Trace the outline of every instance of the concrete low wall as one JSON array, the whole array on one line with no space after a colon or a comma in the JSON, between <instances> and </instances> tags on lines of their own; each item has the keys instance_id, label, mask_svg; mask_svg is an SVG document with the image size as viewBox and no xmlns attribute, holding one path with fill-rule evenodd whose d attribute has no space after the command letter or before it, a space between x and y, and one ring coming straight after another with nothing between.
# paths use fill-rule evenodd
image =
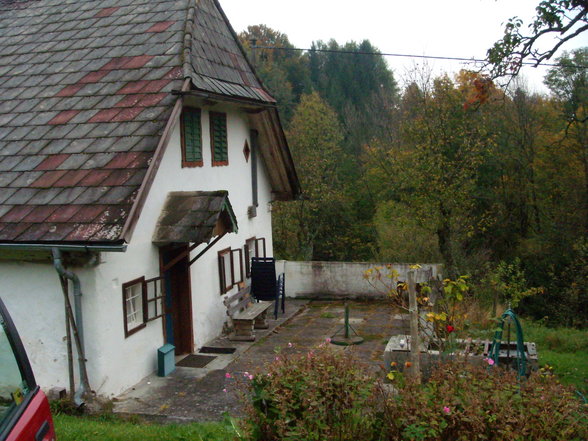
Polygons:
<instances>
[{"instance_id":1,"label":"concrete low wall","mask_svg":"<svg viewBox=\"0 0 588 441\"><path fill-rule=\"evenodd\" d=\"M385 295L369 285L363 273L370 268L386 265L382 263L354 262L312 262L278 261L276 267L278 273L284 272L286 276L286 296L291 297L330 298L385 298ZM424 273L428 270L432 270L432 278L441 277L442 265L438 264L421 264L422 271L418 271L416 275ZM405 281L409 270L409 264L392 264L393 268L399 275L399 281ZM416 283L426 282L417 278Z\"/></svg>"}]
</instances>

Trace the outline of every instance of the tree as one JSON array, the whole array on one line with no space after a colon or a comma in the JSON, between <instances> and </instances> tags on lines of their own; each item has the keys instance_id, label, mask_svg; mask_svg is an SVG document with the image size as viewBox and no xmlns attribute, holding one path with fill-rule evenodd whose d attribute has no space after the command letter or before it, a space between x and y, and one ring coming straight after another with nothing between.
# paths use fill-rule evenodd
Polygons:
<instances>
[{"instance_id":1,"label":"tree","mask_svg":"<svg viewBox=\"0 0 588 441\"><path fill-rule=\"evenodd\" d=\"M529 34L522 31L523 21L518 17L511 18L506 25L502 39L498 40L487 53L487 58L491 66L491 76L495 78L503 76L515 76L519 73L523 62L530 61L536 66L549 60L553 57L563 44L575 38L588 29L588 5L586 0L543 0L536 8L537 15L529 26ZM546 49L539 49L540 45L550 37L556 36L557 42Z\"/></svg>"},{"instance_id":2,"label":"tree","mask_svg":"<svg viewBox=\"0 0 588 441\"><path fill-rule=\"evenodd\" d=\"M483 193L478 187L479 170L487 150L492 146L492 140L487 132L479 111L465 105L476 92L473 83L480 78L472 73L462 73L457 85L446 76L436 78L432 83L412 84L408 87L400 104L399 135L397 142L388 143L374 142L366 149L371 174L384 190L380 197L389 201L387 211L392 207L399 216L410 218L406 224L399 218L400 231L410 229L421 236L415 243L430 243L430 235L435 236L438 252L446 265L449 277L456 276L460 263L458 257L465 249L468 239L485 213L477 208L477 195Z\"/></svg>"},{"instance_id":3,"label":"tree","mask_svg":"<svg viewBox=\"0 0 588 441\"><path fill-rule=\"evenodd\" d=\"M276 98L281 115L287 125L292 115L295 107L298 103L302 94L311 90L311 85L307 59L300 51L296 51L294 47L289 41L288 36L265 25L248 26L247 30L239 34L240 43L250 52L250 58L254 64L257 72L265 85Z\"/></svg>"},{"instance_id":4,"label":"tree","mask_svg":"<svg viewBox=\"0 0 588 441\"><path fill-rule=\"evenodd\" d=\"M344 246L345 238L345 229L349 224L347 220L348 203L341 188L340 165L343 159L341 144L343 137L336 113L315 93L303 96L295 111L287 135L303 191L302 200L285 203L277 203L274 215L274 225L276 252L280 257L295 260L313 260L337 257L337 250Z\"/></svg>"},{"instance_id":5,"label":"tree","mask_svg":"<svg viewBox=\"0 0 588 441\"><path fill-rule=\"evenodd\" d=\"M357 43L352 41L340 46L334 39L326 43L321 41L314 43L309 55L310 74L314 87L332 108L336 110L345 129L345 148L348 153L355 155L360 153L362 144L374 137L380 136L386 127L385 118L391 108L397 101L398 89L397 84L383 57L376 55L379 51L367 40Z\"/></svg>"},{"instance_id":6,"label":"tree","mask_svg":"<svg viewBox=\"0 0 588 441\"><path fill-rule=\"evenodd\" d=\"M564 53L558 60L558 66L550 69L545 79L545 83L556 97L556 102L561 112L562 128L563 134L557 142L560 147L564 147L568 154L571 162L580 164L582 180L581 186L583 195L580 202L580 210L584 216L584 232L588 231L588 68L588 48L582 48L569 53Z\"/></svg>"}]
</instances>

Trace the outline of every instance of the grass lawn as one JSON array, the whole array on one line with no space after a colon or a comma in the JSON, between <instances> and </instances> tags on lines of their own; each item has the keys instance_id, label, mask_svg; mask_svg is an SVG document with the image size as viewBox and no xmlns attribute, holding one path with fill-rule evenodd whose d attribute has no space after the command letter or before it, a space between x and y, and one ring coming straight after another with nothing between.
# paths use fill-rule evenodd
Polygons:
<instances>
[{"instance_id":1,"label":"grass lawn","mask_svg":"<svg viewBox=\"0 0 588 441\"><path fill-rule=\"evenodd\" d=\"M61 414L53 416L56 429L56 433L58 441L156 441L167 440L190 441L227 441L235 439L235 431L228 420L216 423L197 423L181 425L169 425L153 424L142 421L126 421L114 416L102 417L72 416Z\"/></svg>"},{"instance_id":2,"label":"grass lawn","mask_svg":"<svg viewBox=\"0 0 588 441\"><path fill-rule=\"evenodd\" d=\"M548 328L535 322L526 321L522 323L525 340L536 342L540 366L547 364L552 367L563 384L572 385L588 398L588 331L568 328Z\"/></svg>"}]
</instances>

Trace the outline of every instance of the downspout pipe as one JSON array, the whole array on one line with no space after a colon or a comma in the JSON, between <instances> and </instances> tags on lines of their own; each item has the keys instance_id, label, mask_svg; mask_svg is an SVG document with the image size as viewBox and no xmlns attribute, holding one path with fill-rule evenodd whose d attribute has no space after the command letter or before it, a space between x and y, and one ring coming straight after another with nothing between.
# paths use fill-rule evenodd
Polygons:
<instances>
[{"instance_id":1,"label":"downspout pipe","mask_svg":"<svg viewBox=\"0 0 588 441\"><path fill-rule=\"evenodd\" d=\"M77 334L76 344L78 351L78 357L80 377L80 386L74 395L74 403L79 406L84 402L82 398L86 392L86 386L88 383L85 364L85 350L84 343L83 320L81 300L82 295L81 288L81 284L78 276L74 273L65 269L63 265L61 251L58 247L52 248L53 264L59 276L72 281L73 286L75 325L74 334Z\"/></svg>"},{"instance_id":2,"label":"downspout pipe","mask_svg":"<svg viewBox=\"0 0 588 441\"><path fill-rule=\"evenodd\" d=\"M53 248L52 251L54 266L60 276L64 277L72 281L73 285L75 320L82 348L85 353L83 323L83 319L81 301L82 292L81 291L81 284L78 276L74 273L65 269L62 262L61 250L58 248Z\"/></svg>"}]
</instances>

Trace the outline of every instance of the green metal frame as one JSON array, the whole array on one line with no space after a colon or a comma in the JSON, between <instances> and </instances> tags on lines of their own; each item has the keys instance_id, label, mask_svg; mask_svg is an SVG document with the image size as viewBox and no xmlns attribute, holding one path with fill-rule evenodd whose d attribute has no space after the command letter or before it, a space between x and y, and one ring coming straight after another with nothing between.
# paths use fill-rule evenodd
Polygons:
<instances>
[{"instance_id":1,"label":"green metal frame","mask_svg":"<svg viewBox=\"0 0 588 441\"><path fill-rule=\"evenodd\" d=\"M503 313L500 320L499 329L496 330L492 346L490 350L490 357L494 362L494 366L498 366L499 362L500 343L502 342L502 336L505 322L508 320L514 322L517 335L517 352L518 356L517 359L518 369L517 369L519 377L526 376L527 370L527 364L524 346L524 336L522 327L516 315L512 309L509 309ZM508 337L509 341L508 343L510 346L510 331Z\"/></svg>"},{"instance_id":2,"label":"green metal frame","mask_svg":"<svg viewBox=\"0 0 588 441\"><path fill-rule=\"evenodd\" d=\"M332 336L331 340L331 344L343 346L355 345L363 343L364 339L360 336L359 336L355 330L351 325L349 321L349 306L345 303L345 312L344 325ZM340 336L340 332L344 330L343 337ZM350 331L352 331L354 335L352 336Z\"/></svg>"}]
</instances>

